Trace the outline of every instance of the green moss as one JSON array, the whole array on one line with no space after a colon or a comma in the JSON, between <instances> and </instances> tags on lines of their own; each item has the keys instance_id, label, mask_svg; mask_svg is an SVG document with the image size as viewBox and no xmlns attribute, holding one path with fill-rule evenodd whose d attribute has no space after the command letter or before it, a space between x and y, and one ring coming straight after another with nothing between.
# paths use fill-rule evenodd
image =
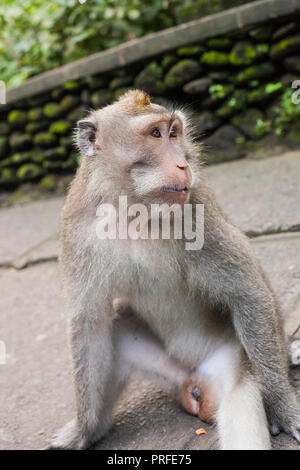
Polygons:
<instances>
[{"instance_id":1,"label":"green moss","mask_svg":"<svg viewBox=\"0 0 300 470\"><path fill-rule=\"evenodd\" d=\"M18 179L22 181L31 180L36 178L42 175L43 173L42 168L35 164L23 164L18 170L16 175Z\"/></svg>"},{"instance_id":2,"label":"green moss","mask_svg":"<svg viewBox=\"0 0 300 470\"><path fill-rule=\"evenodd\" d=\"M176 55L173 55L169 54L164 56L161 62L161 66L163 70L166 70L170 68L175 62L176 64L177 59Z\"/></svg>"},{"instance_id":3,"label":"green moss","mask_svg":"<svg viewBox=\"0 0 300 470\"><path fill-rule=\"evenodd\" d=\"M235 44L232 50L229 57L230 63L235 66L242 66L249 65L256 61L256 60L261 58L267 55L269 48L267 44L260 44L256 45L248 41L240 41Z\"/></svg>"},{"instance_id":4,"label":"green moss","mask_svg":"<svg viewBox=\"0 0 300 470\"><path fill-rule=\"evenodd\" d=\"M251 82L249 81L260 79L274 75L276 72L275 68L271 63L267 62L259 65L253 66L251 66L241 71L237 76L237 81L238 83L242 83Z\"/></svg>"},{"instance_id":5,"label":"green moss","mask_svg":"<svg viewBox=\"0 0 300 470\"><path fill-rule=\"evenodd\" d=\"M91 101L94 107L99 108L100 108L110 103L113 99L113 95L111 91L106 89L100 89L92 94L91 97Z\"/></svg>"},{"instance_id":6,"label":"green moss","mask_svg":"<svg viewBox=\"0 0 300 470\"><path fill-rule=\"evenodd\" d=\"M284 60L284 65L285 69L289 71L289 72L293 72L300 75L300 56L291 56L293 57L289 57Z\"/></svg>"},{"instance_id":7,"label":"green moss","mask_svg":"<svg viewBox=\"0 0 300 470\"><path fill-rule=\"evenodd\" d=\"M26 133L33 134L34 134L41 131L42 130L46 129L49 125L49 122L45 120L39 120L41 121L37 121L29 122L25 127L25 129Z\"/></svg>"},{"instance_id":8,"label":"green moss","mask_svg":"<svg viewBox=\"0 0 300 470\"><path fill-rule=\"evenodd\" d=\"M272 46L270 51L270 55L272 59L277 60L287 56L294 52L298 51L300 47L300 34L298 34L298 35L286 38L277 43Z\"/></svg>"},{"instance_id":9,"label":"green moss","mask_svg":"<svg viewBox=\"0 0 300 470\"><path fill-rule=\"evenodd\" d=\"M32 143L32 139L30 135L28 134L23 134L16 132L11 135L9 139L9 144L12 149L21 150L25 150L31 147Z\"/></svg>"},{"instance_id":10,"label":"green moss","mask_svg":"<svg viewBox=\"0 0 300 470\"><path fill-rule=\"evenodd\" d=\"M227 53L218 51L211 50L204 53L201 57L201 63L210 67L213 68L223 67L228 65L229 61L229 56Z\"/></svg>"},{"instance_id":11,"label":"green moss","mask_svg":"<svg viewBox=\"0 0 300 470\"><path fill-rule=\"evenodd\" d=\"M117 77L111 80L109 84L109 88L112 90L114 90L121 87L125 87L131 85L133 82L133 76L129 75L121 77Z\"/></svg>"},{"instance_id":12,"label":"green moss","mask_svg":"<svg viewBox=\"0 0 300 470\"><path fill-rule=\"evenodd\" d=\"M8 141L6 137L0 136L0 158L4 157L6 153L8 145Z\"/></svg>"},{"instance_id":13,"label":"green moss","mask_svg":"<svg viewBox=\"0 0 300 470\"><path fill-rule=\"evenodd\" d=\"M35 107L37 108L33 108L28 111L28 119L31 121L38 121L41 119L42 119L44 113L43 112L43 108L41 107Z\"/></svg>"},{"instance_id":14,"label":"green moss","mask_svg":"<svg viewBox=\"0 0 300 470\"><path fill-rule=\"evenodd\" d=\"M16 181L15 172L13 169L7 168L3 168L0 172L0 186L4 186L4 187L12 185L14 185Z\"/></svg>"},{"instance_id":15,"label":"green moss","mask_svg":"<svg viewBox=\"0 0 300 470\"><path fill-rule=\"evenodd\" d=\"M65 156L67 155L67 151L65 147L61 146L56 147L43 151L43 160L47 161L50 160L60 160L60 161L64 160Z\"/></svg>"},{"instance_id":16,"label":"green moss","mask_svg":"<svg viewBox=\"0 0 300 470\"><path fill-rule=\"evenodd\" d=\"M167 74L165 78L165 83L168 88L175 88L179 87L183 85L194 78L194 77L199 76L202 72L202 68L200 64L196 61L191 59L183 59L173 66L171 68Z\"/></svg>"},{"instance_id":17,"label":"green moss","mask_svg":"<svg viewBox=\"0 0 300 470\"><path fill-rule=\"evenodd\" d=\"M212 84L209 88L209 92L213 100L220 101L218 100L223 100L233 92L234 88L234 86L229 84Z\"/></svg>"},{"instance_id":18,"label":"green moss","mask_svg":"<svg viewBox=\"0 0 300 470\"><path fill-rule=\"evenodd\" d=\"M71 124L69 122L61 120L60 120L51 124L50 129L49 127L49 132L53 134L59 135L63 135L67 133L70 129L71 128Z\"/></svg>"},{"instance_id":19,"label":"green moss","mask_svg":"<svg viewBox=\"0 0 300 470\"><path fill-rule=\"evenodd\" d=\"M246 90L244 90L238 89L240 90L235 90L233 94L216 112L216 116L222 118L227 118L244 109L245 109L247 102L247 94Z\"/></svg>"},{"instance_id":20,"label":"green moss","mask_svg":"<svg viewBox=\"0 0 300 470\"><path fill-rule=\"evenodd\" d=\"M60 88L54 89L51 93L51 97L52 97L54 101L56 101L60 100L63 96L65 92L65 91L61 86Z\"/></svg>"},{"instance_id":21,"label":"green moss","mask_svg":"<svg viewBox=\"0 0 300 470\"><path fill-rule=\"evenodd\" d=\"M14 153L11 158L12 162L17 164L20 163L24 162L29 161L31 160L32 154L29 152L17 152L19 153Z\"/></svg>"},{"instance_id":22,"label":"green moss","mask_svg":"<svg viewBox=\"0 0 300 470\"><path fill-rule=\"evenodd\" d=\"M7 119L9 124L10 124L14 127L21 127L26 123L27 119L27 113L23 111L17 110L13 110L9 112Z\"/></svg>"},{"instance_id":23,"label":"green moss","mask_svg":"<svg viewBox=\"0 0 300 470\"><path fill-rule=\"evenodd\" d=\"M57 181L55 175L48 175L44 177L43 177L39 183L39 188L43 191L53 191L56 189Z\"/></svg>"},{"instance_id":24,"label":"green moss","mask_svg":"<svg viewBox=\"0 0 300 470\"><path fill-rule=\"evenodd\" d=\"M207 41L207 46L209 49L222 51L226 51L231 49L233 43L231 39L229 38L212 38Z\"/></svg>"},{"instance_id":25,"label":"green moss","mask_svg":"<svg viewBox=\"0 0 300 470\"><path fill-rule=\"evenodd\" d=\"M178 48L176 52L178 56L190 56L201 55L205 50L206 49L202 46L196 45L192 46L185 46Z\"/></svg>"},{"instance_id":26,"label":"green moss","mask_svg":"<svg viewBox=\"0 0 300 470\"><path fill-rule=\"evenodd\" d=\"M251 108L246 111L233 117L231 121L235 126L242 130L244 134L245 134L252 139L259 139L270 131L271 127L271 122L266 120L265 119L263 114L259 109Z\"/></svg>"},{"instance_id":27,"label":"green moss","mask_svg":"<svg viewBox=\"0 0 300 470\"><path fill-rule=\"evenodd\" d=\"M79 102L79 98L77 96L71 95L66 95L60 102L59 106L62 114L63 113L64 113L75 107L78 103Z\"/></svg>"},{"instance_id":28,"label":"green moss","mask_svg":"<svg viewBox=\"0 0 300 470\"><path fill-rule=\"evenodd\" d=\"M32 152L31 160L36 163L40 163L44 161L45 157L44 153L42 151L38 151L34 150L36 151Z\"/></svg>"},{"instance_id":29,"label":"green moss","mask_svg":"<svg viewBox=\"0 0 300 470\"><path fill-rule=\"evenodd\" d=\"M163 77L163 72L162 68L158 63L153 61L144 68L138 75L135 80L134 85L138 88L144 90L149 93L157 95L163 94L166 88L165 84L162 79Z\"/></svg>"},{"instance_id":30,"label":"green moss","mask_svg":"<svg viewBox=\"0 0 300 470\"><path fill-rule=\"evenodd\" d=\"M69 81L65 83L64 82L63 88L64 90L68 90L70 92L74 91L78 91L78 90L80 87L79 83L76 81Z\"/></svg>"},{"instance_id":31,"label":"green moss","mask_svg":"<svg viewBox=\"0 0 300 470\"><path fill-rule=\"evenodd\" d=\"M57 137L53 134L49 132L42 132L35 135L33 140L35 145L45 148L53 146L56 142L57 141Z\"/></svg>"},{"instance_id":32,"label":"green moss","mask_svg":"<svg viewBox=\"0 0 300 470\"><path fill-rule=\"evenodd\" d=\"M43 111L44 115L48 118L52 118L51 119L58 117L61 113L61 109L59 105L59 104L52 102L54 103L48 103L44 106Z\"/></svg>"},{"instance_id":33,"label":"green moss","mask_svg":"<svg viewBox=\"0 0 300 470\"><path fill-rule=\"evenodd\" d=\"M274 83L269 83L266 85L260 87L249 92L248 97L248 101L250 104L255 103L263 102L268 100L279 93L282 90L283 86L281 82L276 82Z\"/></svg>"}]
</instances>

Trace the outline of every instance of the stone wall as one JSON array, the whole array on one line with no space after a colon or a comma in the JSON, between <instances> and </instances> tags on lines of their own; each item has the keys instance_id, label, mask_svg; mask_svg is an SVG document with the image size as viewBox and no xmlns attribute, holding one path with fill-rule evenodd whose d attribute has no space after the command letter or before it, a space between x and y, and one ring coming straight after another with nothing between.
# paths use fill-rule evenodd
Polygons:
<instances>
[{"instance_id":1,"label":"stone wall","mask_svg":"<svg viewBox=\"0 0 300 470\"><path fill-rule=\"evenodd\" d=\"M136 87L146 90L153 100L167 106L175 103L186 108L192 114L198 137L207 144L208 151L207 162L218 162L242 157L258 148L282 145L289 147L300 146L300 105L292 104L292 83L300 77L300 18L297 7L293 16L283 16L257 24L242 26L224 35L214 35L213 31L204 39L190 43L185 40L183 45L162 53L156 52L150 59L131 61L129 65L114 67L91 76L87 68L84 76L75 80L68 80L56 87L18 99L11 99L6 106L0 107L0 188L11 188L28 181L36 181L46 187L52 185L52 175L75 171L79 157L72 144L72 132L77 120L82 118L89 110L101 107L115 100L129 88Z\"/></svg>"}]
</instances>

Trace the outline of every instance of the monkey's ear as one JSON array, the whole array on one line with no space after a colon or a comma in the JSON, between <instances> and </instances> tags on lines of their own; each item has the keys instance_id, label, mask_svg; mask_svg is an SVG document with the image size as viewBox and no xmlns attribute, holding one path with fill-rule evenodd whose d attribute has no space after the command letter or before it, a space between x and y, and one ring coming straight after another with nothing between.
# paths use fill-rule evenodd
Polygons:
<instances>
[{"instance_id":1,"label":"monkey's ear","mask_svg":"<svg viewBox=\"0 0 300 470\"><path fill-rule=\"evenodd\" d=\"M78 121L77 126L77 144L79 148L82 155L93 156L95 152L96 148L96 137L97 129L94 123L87 119Z\"/></svg>"}]
</instances>

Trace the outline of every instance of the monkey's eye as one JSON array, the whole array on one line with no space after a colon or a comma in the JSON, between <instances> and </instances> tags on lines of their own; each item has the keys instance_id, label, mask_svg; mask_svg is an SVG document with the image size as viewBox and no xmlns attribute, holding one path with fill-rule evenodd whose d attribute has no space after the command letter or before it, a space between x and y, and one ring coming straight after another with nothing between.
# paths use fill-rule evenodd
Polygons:
<instances>
[{"instance_id":1,"label":"monkey's eye","mask_svg":"<svg viewBox=\"0 0 300 470\"><path fill-rule=\"evenodd\" d=\"M159 138L161 137L161 134L158 128L153 128L155 129L152 129L151 133L150 133L152 137Z\"/></svg>"},{"instance_id":2,"label":"monkey's eye","mask_svg":"<svg viewBox=\"0 0 300 470\"><path fill-rule=\"evenodd\" d=\"M170 130L169 137L173 138L176 138L177 136L177 132L176 128L173 128Z\"/></svg>"}]
</instances>

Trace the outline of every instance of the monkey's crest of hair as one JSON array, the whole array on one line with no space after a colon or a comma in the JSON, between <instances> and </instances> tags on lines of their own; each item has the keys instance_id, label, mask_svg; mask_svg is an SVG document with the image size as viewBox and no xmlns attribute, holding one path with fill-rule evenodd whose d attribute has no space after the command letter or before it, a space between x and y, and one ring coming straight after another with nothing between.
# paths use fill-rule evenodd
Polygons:
<instances>
[{"instance_id":1,"label":"monkey's crest of hair","mask_svg":"<svg viewBox=\"0 0 300 470\"><path fill-rule=\"evenodd\" d=\"M130 90L124 94L120 96L119 100L118 100L121 105L125 107L125 109L131 113L140 113L144 111L147 112L147 108L151 105L150 96L145 92L136 88L135 90Z\"/></svg>"}]
</instances>

